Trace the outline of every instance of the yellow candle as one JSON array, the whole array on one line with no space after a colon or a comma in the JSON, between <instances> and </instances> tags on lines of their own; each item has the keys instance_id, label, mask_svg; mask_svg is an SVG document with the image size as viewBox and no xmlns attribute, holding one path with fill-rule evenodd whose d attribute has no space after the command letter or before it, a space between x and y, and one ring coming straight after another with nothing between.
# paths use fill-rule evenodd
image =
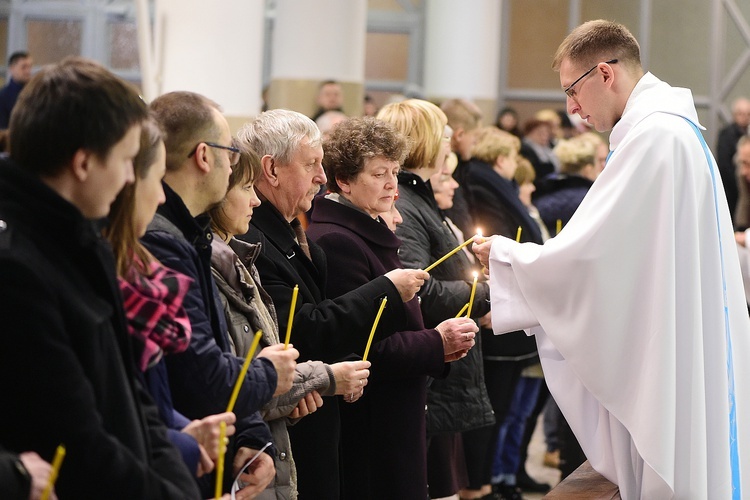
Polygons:
<instances>
[{"instance_id":1,"label":"yellow candle","mask_svg":"<svg viewBox=\"0 0 750 500\"><path fill-rule=\"evenodd\" d=\"M462 316L465 311L469 308L470 303L468 303L464 305L455 317L456 318L458 318Z\"/></svg>"},{"instance_id":2,"label":"yellow candle","mask_svg":"<svg viewBox=\"0 0 750 500\"><path fill-rule=\"evenodd\" d=\"M521 235L522 231L522 227L520 225L517 230L516 241L516 242L520 242Z\"/></svg>"},{"instance_id":3,"label":"yellow candle","mask_svg":"<svg viewBox=\"0 0 750 500\"><path fill-rule=\"evenodd\" d=\"M476 289L478 277L478 273L474 271L473 276L473 283L471 291L470 298L468 305L467 318L470 318L471 316L472 307L475 296Z\"/></svg>"},{"instance_id":4,"label":"yellow candle","mask_svg":"<svg viewBox=\"0 0 750 500\"><path fill-rule=\"evenodd\" d=\"M48 500L58 476L64 458L66 453L66 447L61 443L56 449L55 455L53 459L50 475L47 484L40 497L41 500Z\"/></svg>"},{"instance_id":5,"label":"yellow candle","mask_svg":"<svg viewBox=\"0 0 750 500\"><path fill-rule=\"evenodd\" d=\"M216 466L215 499L219 499L222 497L223 483L224 463L226 448L225 442L226 432L226 422L222 421L220 424L220 431L218 447L218 454Z\"/></svg>"},{"instance_id":6,"label":"yellow candle","mask_svg":"<svg viewBox=\"0 0 750 500\"><path fill-rule=\"evenodd\" d=\"M295 285L292 296L286 332L284 349L287 349L289 344L293 322L295 308L299 290L299 286Z\"/></svg>"},{"instance_id":7,"label":"yellow candle","mask_svg":"<svg viewBox=\"0 0 750 500\"><path fill-rule=\"evenodd\" d=\"M387 301L387 297L384 297L381 301L380 307L377 314L372 327L363 357L363 361L366 361L369 353L370 348L375 332L383 311L386 305Z\"/></svg>"},{"instance_id":8,"label":"yellow candle","mask_svg":"<svg viewBox=\"0 0 750 500\"><path fill-rule=\"evenodd\" d=\"M428 272L456 253L466 246L470 244L474 241L474 237L472 237L454 249L426 268L424 270Z\"/></svg>"},{"instance_id":9,"label":"yellow candle","mask_svg":"<svg viewBox=\"0 0 750 500\"><path fill-rule=\"evenodd\" d=\"M562 221L559 219L557 219L556 224L556 234L559 234L561 230L562 226Z\"/></svg>"},{"instance_id":10,"label":"yellow candle","mask_svg":"<svg viewBox=\"0 0 750 500\"><path fill-rule=\"evenodd\" d=\"M255 335L253 342L248 352L244 363L234 386L226 412L232 412L238 396L241 387L246 375L248 369L258 345L262 334L262 330L258 330Z\"/></svg>"}]
</instances>

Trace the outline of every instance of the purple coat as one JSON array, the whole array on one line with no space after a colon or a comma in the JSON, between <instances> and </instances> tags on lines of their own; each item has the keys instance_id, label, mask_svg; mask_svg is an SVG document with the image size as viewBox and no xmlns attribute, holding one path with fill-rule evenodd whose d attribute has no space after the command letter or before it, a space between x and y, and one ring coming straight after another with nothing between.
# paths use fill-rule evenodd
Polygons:
<instances>
[{"instance_id":1,"label":"purple coat","mask_svg":"<svg viewBox=\"0 0 750 500\"><path fill-rule=\"evenodd\" d=\"M449 368L444 362L442 340L438 332L424 327L418 302L416 298L406 304L408 331L395 332L383 323L379 324L368 359L372 362L370 380L363 396L357 403L340 405L342 428L342 498L375 499L427 499L425 404L427 377L445 377ZM398 254L400 241L384 224L353 208L325 198L316 200L307 234L326 252L329 265L327 296L335 297L352 290L393 269L402 267Z\"/></svg>"}]
</instances>

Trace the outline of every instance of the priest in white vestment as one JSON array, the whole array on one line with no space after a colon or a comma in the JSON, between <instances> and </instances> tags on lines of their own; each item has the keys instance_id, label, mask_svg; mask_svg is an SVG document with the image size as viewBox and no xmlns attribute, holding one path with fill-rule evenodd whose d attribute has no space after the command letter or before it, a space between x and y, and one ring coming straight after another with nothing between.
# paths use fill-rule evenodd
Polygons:
<instances>
[{"instance_id":1,"label":"priest in white vestment","mask_svg":"<svg viewBox=\"0 0 750 500\"><path fill-rule=\"evenodd\" d=\"M618 486L623 499L750 499L750 327L731 220L716 165L703 139L690 90L672 87L641 69L638 44L625 26L605 21L591 21L576 28L561 45L553 62L566 93L568 112L582 117L600 131L610 130L610 159L563 232L543 245L523 243L497 236L472 247L482 263L489 269L493 327L496 334L522 329L535 336L549 389L581 444L592 467Z\"/></svg>"}]
</instances>

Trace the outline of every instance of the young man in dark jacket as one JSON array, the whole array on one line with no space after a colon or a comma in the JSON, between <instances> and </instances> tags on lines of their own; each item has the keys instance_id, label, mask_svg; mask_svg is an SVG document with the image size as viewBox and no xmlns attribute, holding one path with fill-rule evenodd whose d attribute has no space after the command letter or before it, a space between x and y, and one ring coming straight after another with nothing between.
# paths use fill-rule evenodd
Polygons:
<instances>
[{"instance_id":1,"label":"young man in dark jacket","mask_svg":"<svg viewBox=\"0 0 750 500\"><path fill-rule=\"evenodd\" d=\"M119 190L134 178L132 161L139 148L140 123L148 112L136 91L97 64L76 57L47 68L30 81L19 100L11 122L11 158L0 166L0 307L2 346L0 350L0 391L5 409L0 413L0 444L15 453L34 451L50 462L57 446L63 444L68 450L55 487L59 498L199 498L198 488L175 448L170 444L157 410L139 382L115 274L114 260L93 222L106 216Z\"/></svg>"}]
</instances>

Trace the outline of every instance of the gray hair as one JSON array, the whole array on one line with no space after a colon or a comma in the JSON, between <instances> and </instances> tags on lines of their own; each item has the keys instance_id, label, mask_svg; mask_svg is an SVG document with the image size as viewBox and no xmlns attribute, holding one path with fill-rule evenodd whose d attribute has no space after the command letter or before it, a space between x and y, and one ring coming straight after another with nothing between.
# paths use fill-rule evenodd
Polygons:
<instances>
[{"instance_id":1,"label":"gray hair","mask_svg":"<svg viewBox=\"0 0 750 500\"><path fill-rule=\"evenodd\" d=\"M321 135L320 131L313 121L306 116L294 111L283 109L274 109L262 113L252 121L245 124L237 134L237 140L243 145L257 152L259 156L269 155L283 164L290 163L296 151L304 139L308 138L310 147L318 147L321 143Z\"/></svg>"}]
</instances>

